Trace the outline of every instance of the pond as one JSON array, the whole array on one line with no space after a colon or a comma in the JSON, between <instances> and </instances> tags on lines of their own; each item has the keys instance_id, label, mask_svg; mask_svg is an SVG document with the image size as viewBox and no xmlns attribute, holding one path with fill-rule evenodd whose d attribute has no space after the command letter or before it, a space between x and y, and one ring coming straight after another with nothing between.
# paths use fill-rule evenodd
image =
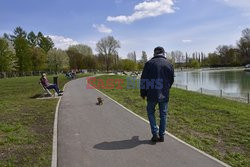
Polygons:
<instances>
[{"instance_id":1,"label":"pond","mask_svg":"<svg viewBox=\"0 0 250 167\"><path fill-rule=\"evenodd\" d=\"M226 70L222 71L223 70L213 71L209 71L196 70L198 71L180 72L176 72L175 75L176 75L175 80L175 84L186 85L187 85L188 90L198 91L202 88L206 91L216 92L220 91L220 90L224 92L235 96L246 97L246 96L250 91L250 72L247 72L243 70L236 70L230 71Z\"/></svg>"}]
</instances>

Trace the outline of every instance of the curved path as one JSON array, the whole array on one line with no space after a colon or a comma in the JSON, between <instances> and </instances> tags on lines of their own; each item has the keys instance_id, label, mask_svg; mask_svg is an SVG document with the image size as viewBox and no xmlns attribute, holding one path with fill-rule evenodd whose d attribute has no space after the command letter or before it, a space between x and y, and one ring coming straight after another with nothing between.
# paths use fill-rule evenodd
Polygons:
<instances>
[{"instance_id":1,"label":"curved path","mask_svg":"<svg viewBox=\"0 0 250 167\"><path fill-rule=\"evenodd\" d=\"M97 91L93 89L86 89L86 79L78 79L70 82L67 85L59 107L58 124L58 155L57 166L61 167L143 167L220 167L224 166L222 163L210 158L175 139L174 137L167 135L164 143L159 143L152 145L149 140L151 137L149 124L132 114L122 107ZM101 107L96 105L96 100L100 95L104 99L104 103Z\"/></svg>"}]
</instances>

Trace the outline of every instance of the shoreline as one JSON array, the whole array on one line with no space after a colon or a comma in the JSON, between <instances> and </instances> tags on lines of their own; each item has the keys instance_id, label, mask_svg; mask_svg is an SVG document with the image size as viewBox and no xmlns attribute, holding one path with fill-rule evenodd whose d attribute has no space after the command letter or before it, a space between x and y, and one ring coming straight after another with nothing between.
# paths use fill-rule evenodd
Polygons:
<instances>
[{"instance_id":1,"label":"shoreline","mask_svg":"<svg viewBox=\"0 0 250 167\"><path fill-rule=\"evenodd\" d=\"M178 68L174 70L176 71L174 72L205 72L210 71L214 72L219 71L244 71L244 67L220 67L218 68L207 68L191 69L182 69L182 70Z\"/></svg>"}]
</instances>

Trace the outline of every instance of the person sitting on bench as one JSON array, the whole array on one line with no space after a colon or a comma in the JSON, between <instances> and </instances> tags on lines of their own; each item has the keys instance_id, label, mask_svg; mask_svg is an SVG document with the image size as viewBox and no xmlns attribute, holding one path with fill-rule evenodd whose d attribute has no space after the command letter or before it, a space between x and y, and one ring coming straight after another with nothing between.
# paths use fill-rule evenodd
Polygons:
<instances>
[{"instance_id":1,"label":"person sitting on bench","mask_svg":"<svg viewBox=\"0 0 250 167\"><path fill-rule=\"evenodd\" d=\"M45 73L42 73L42 77L40 79L41 82L44 87L48 89L53 89L57 92L58 96L62 96L63 91L60 91L57 85L55 84L50 84L47 78Z\"/></svg>"}]
</instances>

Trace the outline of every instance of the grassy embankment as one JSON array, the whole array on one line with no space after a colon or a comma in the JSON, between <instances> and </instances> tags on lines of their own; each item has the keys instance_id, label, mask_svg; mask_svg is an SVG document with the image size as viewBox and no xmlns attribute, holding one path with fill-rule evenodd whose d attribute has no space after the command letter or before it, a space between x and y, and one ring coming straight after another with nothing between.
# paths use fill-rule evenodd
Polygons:
<instances>
[{"instance_id":1,"label":"grassy embankment","mask_svg":"<svg viewBox=\"0 0 250 167\"><path fill-rule=\"evenodd\" d=\"M168 131L184 141L229 164L236 167L245 167L250 166L250 105L225 99L182 90L173 88L171 91L171 99L169 103L168 128ZM126 89L126 83L122 85L124 89L102 89L101 91L108 95L134 112L142 117L147 118L145 109L147 103L140 98L138 89ZM98 76L104 80L108 78L114 78L125 79L125 83L127 78L120 76Z\"/></svg>"},{"instance_id":2,"label":"grassy embankment","mask_svg":"<svg viewBox=\"0 0 250 167\"><path fill-rule=\"evenodd\" d=\"M50 166L51 162L52 147L53 127L54 115L55 109L58 99L39 100L34 98L33 97L44 92L38 82L40 77L21 77L19 78L1 79L0 82L0 149L0 167L10 167L14 166L23 167L32 167L37 166L42 167L46 167ZM69 81L64 75L59 75L59 84L61 89L65 83ZM49 81L53 82L52 76L48 76ZM84 77L81 73L78 77Z\"/></svg>"}]
</instances>

